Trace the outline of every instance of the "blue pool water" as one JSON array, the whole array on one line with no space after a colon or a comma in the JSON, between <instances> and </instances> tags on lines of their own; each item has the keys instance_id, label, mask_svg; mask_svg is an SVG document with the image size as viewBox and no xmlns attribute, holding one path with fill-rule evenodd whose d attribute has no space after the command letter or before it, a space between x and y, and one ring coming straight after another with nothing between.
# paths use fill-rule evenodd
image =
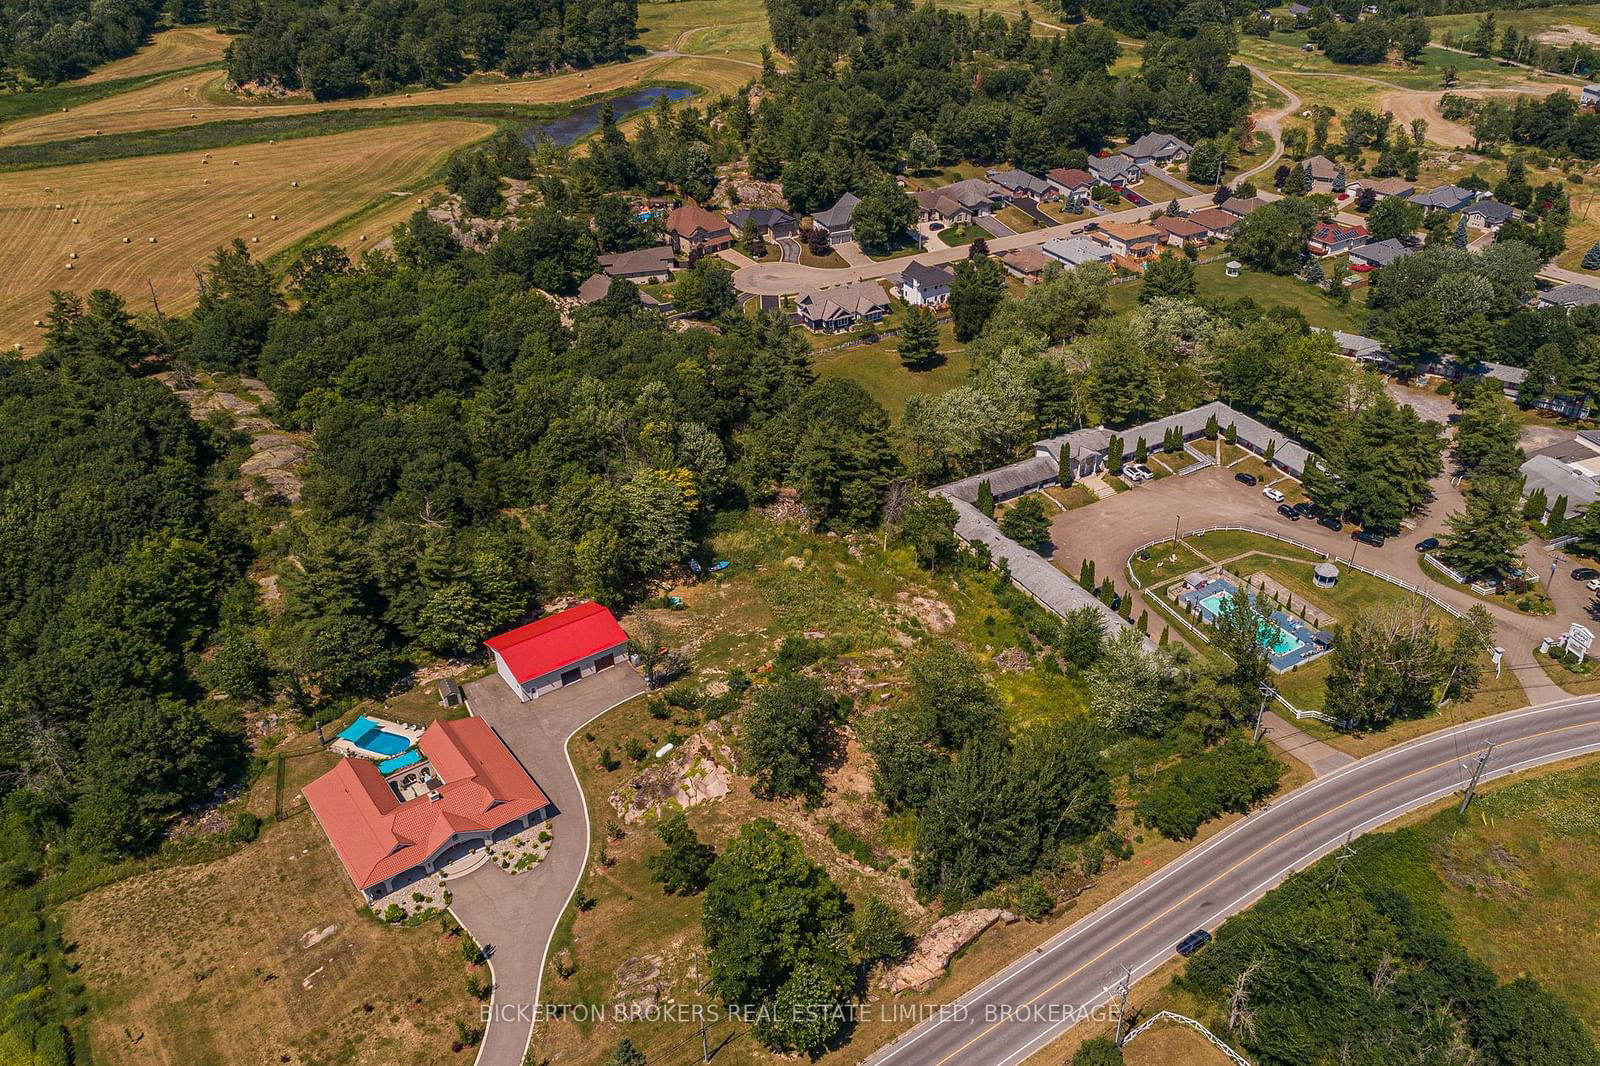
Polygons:
<instances>
[{"instance_id":1,"label":"blue pool water","mask_svg":"<svg viewBox=\"0 0 1600 1066\"><path fill-rule=\"evenodd\" d=\"M411 747L411 740L403 735L386 731L363 715L358 717L351 725L338 734L338 738L346 740L359 749L376 755L389 756L398 755Z\"/></svg>"},{"instance_id":2,"label":"blue pool water","mask_svg":"<svg viewBox=\"0 0 1600 1066\"><path fill-rule=\"evenodd\" d=\"M1304 647L1306 643L1274 622L1272 630L1263 633L1261 643L1273 656L1287 655ZM1198 604L1208 621L1215 621L1222 613L1222 604L1232 596L1233 592L1231 586L1223 591L1214 592L1201 599Z\"/></svg>"},{"instance_id":3,"label":"blue pool water","mask_svg":"<svg viewBox=\"0 0 1600 1066\"><path fill-rule=\"evenodd\" d=\"M381 774L388 775L420 762L422 758L421 751L412 749L403 754L395 757L384 760L378 763L378 769Z\"/></svg>"}]
</instances>

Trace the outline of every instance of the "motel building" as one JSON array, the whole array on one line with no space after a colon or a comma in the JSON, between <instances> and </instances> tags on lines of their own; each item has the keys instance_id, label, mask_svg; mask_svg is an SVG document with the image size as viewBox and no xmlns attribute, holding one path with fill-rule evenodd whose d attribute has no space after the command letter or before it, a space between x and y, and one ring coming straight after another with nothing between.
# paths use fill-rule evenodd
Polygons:
<instances>
[{"instance_id":1,"label":"motel building","mask_svg":"<svg viewBox=\"0 0 1600 1066\"><path fill-rule=\"evenodd\" d=\"M628 638L609 610L593 602L580 604L486 640L500 676L522 702L527 702L626 661Z\"/></svg>"},{"instance_id":2,"label":"motel building","mask_svg":"<svg viewBox=\"0 0 1600 1066\"><path fill-rule=\"evenodd\" d=\"M437 720L427 727L415 745L421 757L386 777L376 761L358 756L342 758L335 767L306 786L303 793L355 887L369 904L479 850L485 842L501 840L546 820L555 812L552 804L486 721L474 717L451 721Z\"/></svg>"}]
</instances>

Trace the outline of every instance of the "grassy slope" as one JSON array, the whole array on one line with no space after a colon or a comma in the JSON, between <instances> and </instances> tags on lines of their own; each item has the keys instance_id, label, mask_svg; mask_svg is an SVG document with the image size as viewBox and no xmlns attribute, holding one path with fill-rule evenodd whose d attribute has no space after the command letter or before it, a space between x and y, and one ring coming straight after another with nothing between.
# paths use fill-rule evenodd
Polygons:
<instances>
[{"instance_id":1,"label":"grassy slope","mask_svg":"<svg viewBox=\"0 0 1600 1066\"><path fill-rule=\"evenodd\" d=\"M1196 267L1197 292L1203 297L1236 300L1247 296L1262 305L1284 305L1298 308L1312 325L1358 333L1366 316L1364 302L1354 294L1350 303L1342 307L1334 303L1325 293L1296 278L1248 270L1239 278L1227 278L1224 259ZM1142 282L1135 280L1115 285L1111 291L1109 306L1116 311L1126 310L1136 305ZM1215 250L1208 250L1208 254L1217 254Z\"/></svg>"}]
</instances>

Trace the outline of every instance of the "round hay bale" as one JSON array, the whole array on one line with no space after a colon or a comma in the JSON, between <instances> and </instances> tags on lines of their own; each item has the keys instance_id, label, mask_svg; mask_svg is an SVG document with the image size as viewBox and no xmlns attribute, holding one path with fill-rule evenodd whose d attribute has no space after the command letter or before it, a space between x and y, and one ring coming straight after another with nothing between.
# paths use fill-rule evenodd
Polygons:
<instances>
[{"instance_id":1,"label":"round hay bale","mask_svg":"<svg viewBox=\"0 0 1600 1066\"><path fill-rule=\"evenodd\" d=\"M131 238L126 236L122 239L122 243L127 244L131 243Z\"/></svg>"},{"instance_id":2,"label":"round hay bale","mask_svg":"<svg viewBox=\"0 0 1600 1066\"><path fill-rule=\"evenodd\" d=\"M359 239L363 242L367 240L367 235L363 234L361 234Z\"/></svg>"},{"instance_id":3,"label":"round hay bale","mask_svg":"<svg viewBox=\"0 0 1600 1066\"><path fill-rule=\"evenodd\" d=\"M253 219L256 217L254 212L250 212L246 214L248 219Z\"/></svg>"},{"instance_id":4,"label":"round hay bale","mask_svg":"<svg viewBox=\"0 0 1600 1066\"><path fill-rule=\"evenodd\" d=\"M197 118L197 114L195 113L191 113L191 118Z\"/></svg>"},{"instance_id":5,"label":"round hay bale","mask_svg":"<svg viewBox=\"0 0 1600 1066\"><path fill-rule=\"evenodd\" d=\"M203 166L204 165L208 165L209 163L209 159L204 159L204 157L201 161Z\"/></svg>"},{"instance_id":6,"label":"round hay bale","mask_svg":"<svg viewBox=\"0 0 1600 1066\"><path fill-rule=\"evenodd\" d=\"M69 253L69 258L74 260L78 258L78 253L74 251L74 252Z\"/></svg>"},{"instance_id":7,"label":"round hay bale","mask_svg":"<svg viewBox=\"0 0 1600 1066\"><path fill-rule=\"evenodd\" d=\"M233 160L232 163L233 166L239 166L240 164L238 160Z\"/></svg>"},{"instance_id":8,"label":"round hay bale","mask_svg":"<svg viewBox=\"0 0 1600 1066\"><path fill-rule=\"evenodd\" d=\"M66 107L62 107L61 110L62 113L66 113L69 109Z\"/></svg>"},{"instance_id":9,"label":"round hay bale","mask_svg":"<svg viewBox=\"0 0 1600 1066\"><path fill-rule=\"evenodd\" d=\"M76 216L71 219L71 223L75 225L79 224L79 220Z\"/></svg>"},{"instance_id":10,"label":"round hay bale","mask_svg":"<svg viewBox=\"0 0 1600 1066\"><path fill-rule=\"evenodd\" d=\"M70 271L74 269L74 265L70 262L66 264L66 269Z\"/></svg>"},{"instance_id":11,"label":"round hay bale","mask_svg":"<svg viewBox=\"0 0 1600 1066\"><path fill-rule=\"evenodd\" d=\"M102 130L98 129L94 130L94 134L98 136L102 134Z\"/></svg>"},{"instance_id":12,"label":"round hay bale","mask_svg":"<svg viewBox=\"0 0 1600 1066\"><path fill-rule=\"evenodd\" d=\"M158 243L157 238L153 236L148 239L149 244L154 244Z\"/></svg>"},{"instance_id":13,"label":"round hay bale","mask_svg":"<svg viewBox=\"0 0 1600 1066\"><path fill-rule=\"evenodd\" d=\"M299 181L292 181L291 184L292 187L297 188L299 187Z\"/></svg>"},{"instance_id":14,"label":"round hay bale","mask_svg":"<svg viewBox=\"0 0 1600 1066\"><path fill-rule=\"evenodd\" d=\"M35 319L33 322L33 326L36 328L42 328L44 324L43 320Z\"/></svg>"},{"instance_id":15,"label":"round hay bale","mask_svg":"<svg viewBox=\"0 0 1600 1066\"><path fill-rule=\"evenodd\" d=\"M275 221L279 218L278 214L272 214L270 219Z\"/></svg>"},{"instance_id":16,"label":"round hay bale","mask_svg":"<svg viewBox=\"0 0 1600 1066\"><path fill-rule=\"evenodd\" d=\"M255 236L251 238L251 243L259 243L259 236Z\"/></svg>"},{"instance_id":17,"label":"round hay bale","mask_svg":"<svg viewBox=\"0 0 1600 1066\"><path fill-rule=\"evenodd\" d=\"M63 209L63 205L60 203L54 203L54 209L59 211Z\"/></svg>"}]
</instances>

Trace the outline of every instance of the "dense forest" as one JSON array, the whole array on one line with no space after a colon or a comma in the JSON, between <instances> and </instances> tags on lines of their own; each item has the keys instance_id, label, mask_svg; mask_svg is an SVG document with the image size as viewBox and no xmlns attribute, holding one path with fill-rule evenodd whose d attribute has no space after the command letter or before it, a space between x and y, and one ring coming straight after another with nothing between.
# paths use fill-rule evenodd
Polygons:
<instances>
[{"instance_id":1,"label":"dense forest","mask_svg":"<svg viewBox=\"0 0 1600 1066\"><path fill-rule=\"evenodd\" d=\"M310 92L316 99L332 99L392 90L411 85L439 86L475 71L501 71L513 75L548 72L566 66L580 67L623 59L636 32L637 0L534 0L480 4L410 0L398 4L356 2L334 6L310 2L261 3L256 0L213 0L208 9L220 28L242 34L229 46L227 61L230 80L239 85Z\"/></svg>"},{"instance_id":2,"label":"dense forest","mask_svg":"<svg viewBox=\"0 0 1600 1066\"><path fill-rule=\"evenodd\" d=\"M131 54L143 43L167 6L160 0L0 0L0 89L20 74L40 82L52 83L82 75L99 64Z\"/></svg>"}]
</instances>

